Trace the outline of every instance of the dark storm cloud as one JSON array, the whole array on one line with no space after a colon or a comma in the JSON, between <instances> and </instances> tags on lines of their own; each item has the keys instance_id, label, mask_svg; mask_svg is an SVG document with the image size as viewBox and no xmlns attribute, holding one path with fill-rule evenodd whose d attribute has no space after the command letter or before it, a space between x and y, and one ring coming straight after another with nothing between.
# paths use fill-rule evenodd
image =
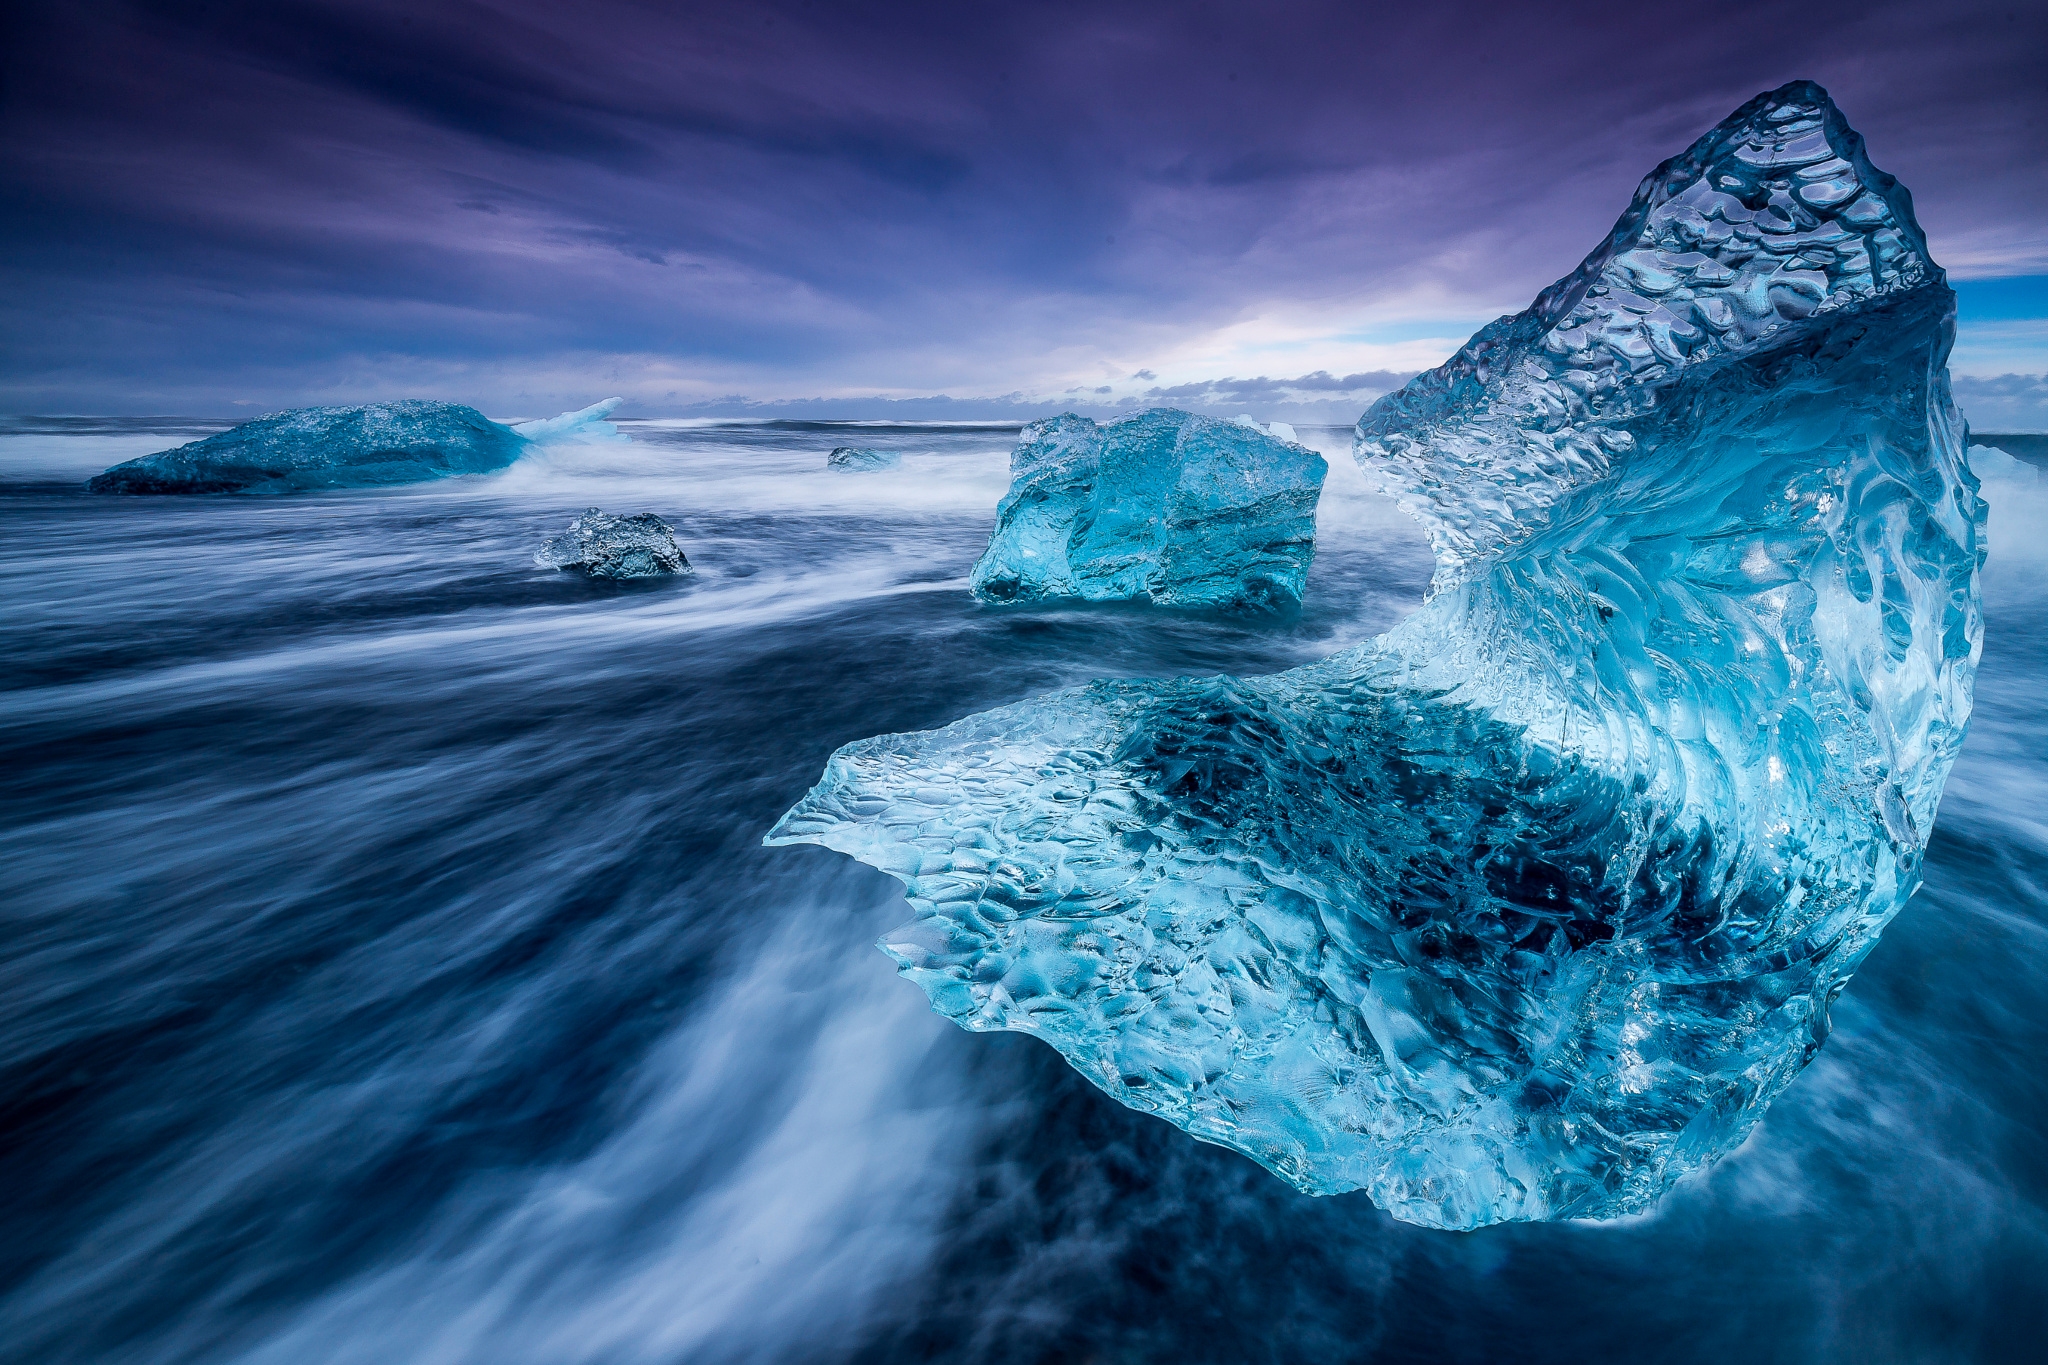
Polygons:
<instances>
[{"instance_id":1,"label":"dark storm cloud","mask_svg":"<svg viewBox=\"0 0 2048 1365\"><path fill-rule=\"evenodd\" d=\"M597 40L577 48L520 15L515 6L452 5L438 11L414 5L400 10L264 2L203 5L149 4L138 9L170 41L198 36L221 53L240 52L253 64L406 111L426 122L511 149L571 157L634 172L660 165L659 145L666 137L693 136L726 141L759 151L833 159L885 180L942 189L966 173L964 158L820 108L765 115L740 101L726 107L691 103L688 91L613 86L606 80L605 38L635 39L634 16L620 14L621 30L575 35ZM671 24L655 20L657 44L671 38Z\"/></svg>"},{"instance_id":2,"label":"dark storm cloud","mask_svg":"<svg viewBox=\"0 0 2048 1365\"><path fill-rule=\"evenodd\" d=\"M1827 83L1883 164L1912 186L1940 258L1979 276L2048 270L2048 94L2038 74L2048 26L2038 7L1749 3L1683 11L1631 5L805 5L255 3L16 4L1 42L0 181L9 406L171 407L409 387L506 405L613 383L655 405L725 393L998 393L1058 375L1058 389L1203 378L1167 364L1177 345L1271 312L1357 314L1358 328L1427 316L1468 322L1521 303L1575 261L1610 223L1641 176L1752 94L1799 75ZM1204 381L1211 396L1314 391L1305 379Z\"/></svg>"}]
</instances>

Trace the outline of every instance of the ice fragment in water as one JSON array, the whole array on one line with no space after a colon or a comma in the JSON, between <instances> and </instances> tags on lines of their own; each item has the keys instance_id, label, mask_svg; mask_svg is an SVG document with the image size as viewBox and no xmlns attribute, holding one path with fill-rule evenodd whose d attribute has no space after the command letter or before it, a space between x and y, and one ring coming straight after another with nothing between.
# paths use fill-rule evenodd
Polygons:
<instances>
[{"instance_id":1,"label":"ice fragment in water","mask_svg":"<svg viewBox=\"0 0 2048 1365\"><path fill-rule=\"evenodd\" d=\"M555 417L516 424L512 429L529 441L543 445L609 443L630 443L630 439L606 418L623 402L623 397L612 397L578 410L567 412Z\"/></svg>"},{"instance_id":2,"label":"ice fragment in water","mask_svg":"<svg viewBox=\"0 0 2048 1365\"><path fill-rule=\"evenodd\" d=\"M1263 432L1285 442L1293 443L1297 441L1296 433L1292 425L1284 422L1276 422L1261 424L1248 414L1240 414L1235 420L1240 424Z\"/></svg>"},{"instance_id":3,"label":"ice fragment in water","mask_svg":"<svg viewBox=\"0 0 2048 1365\"><path fill-rule=\"evenodd\" d=\"M567 534L549 539L534 556L537 566L574 570L593 578L616 579L693 573L670 524L651 512L613 517L593 507L571 523Z\"/></svg>"},{"instance_id":4,"label":"ice fragment in water","mask_svg":"<svg viewBox=\"0 0 2048 1365\"><path fill-rule=\"evenodd\" d=\"M1328 464L1312 450L1276 439L1254 425L1220 421L1170 409L1156 409L1102 424L1071 414L1028 424L1012 457L1013 486L998 506L998 527L971 575L971 590L984 601L1007 602L1048 599L1147 600L1166 605L1266 611L1298 604L1314 548L1314 512Z\"/></svg>"},{"instance_id":5,"label":"ice fragment in water","mask_svg":"<svg viewBox=\"0 0 2048 1365\"><path fill-rule=\"evenodd\" d=\"M849 447L837 447L828 456L828 468L849 472L874 471L897 467L900 463L900 456L897 452Z\"/></svg>"},{"instance_id":6,"label":"ice fragment in water","mask_svg":"<svg viewBox=\"0 0 2048 1365\"><path fill-rule=\"evenodd\" d=\"M614 398L578 412L514 428L494 422L468 406L429 400L403 400L349 407L311 407L270 414L196 442L119 464L88 481L88 490L101 493L176 494L229 492L270 493L401 484L502 470L536 444L589 438L607 431L620 440L615 428L598 420L622 400Z\"/></svg>"},{"instance_id":7,"label":"ice fragment in water","mask_svg":"<svg viewBox=\"0 0 2048 1365\"><path fill-rule=\"evenodd\" d=\"M1429 529L1438 569L1428 603L1384 637L1274 677L1100 683L914 733L849 744L769 838L838 848L903 880L917 918L881 946L962 1027L1035 1032L1114 1097L1244 1153L1308 1193L1362 1190L1401 1219L1441 1228L1629 1213L1737 1144L1828 1036L1830 1003L1919 881L1922 851L1971 707L1984 512L1948 388L1955 301L1895 180L1876 169L1823 90L1803 81L1758 98L1648 178L1608 239L1573 273L1361 418L1355 454Z\"/></svg>"}]
</instances>

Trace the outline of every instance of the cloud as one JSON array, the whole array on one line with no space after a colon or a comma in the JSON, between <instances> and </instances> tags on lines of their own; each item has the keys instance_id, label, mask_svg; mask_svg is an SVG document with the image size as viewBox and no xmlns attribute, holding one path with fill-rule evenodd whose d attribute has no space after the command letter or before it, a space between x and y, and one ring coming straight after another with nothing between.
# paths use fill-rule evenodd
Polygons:
<instances>
[{"instance_id":1,"label":"cloud","mask_svg":"<svg viewBox=\"0 0 2048 1365\"><path fill-rule=\"evenodd\" d=\"M2008 374L1994 377L1955 376L1952 381L1953 394L1959 407L1975 432L2048 432L2048 374Z\"/></svg>"},{"instance_id":2,"label":"cloud","mask_svg":"<svg viewBox=\"0 0 2048 1365\"><path fill-rule=\"evenodd\" d=\"M1964 1L1960 7L1816 0L1791 27L1763 0L1736 0L1705 30L1633 6L1592 4L1567 25L1545 10L1502 3L1382 10L1316 0L1268 11L1178 10L1124 0L1063 0L988 7L707 4L680 14L624 0L564 7L528 0L423 7L391 0L142 0L98 7L29 0L10 9L0 65L0 368L10 400L86 410L139 400L188 409L217 395L332 393L344 372L381 385L456 376L452 399L532 392L576 356L599 358L628 387L698 396L1051 392L1284 369L1302 380L1205 380L1189 400L1356 394L1307 382L1434 361L1359 348L1357 336L1457 337L1566 272L1614 221L1642 175L1759 89L1802 74L1828 82L1882 165L1911 185L1932 239L1978 276L2041 261L2048 174L2034 134L2048 110L2032 56L2048 38L2048 13ZM2040 369L2015 332L1978 369ZM1247 323L1307 319L1282 337ZM607 367L587 382L616 392Z\"/></svg>"},{"instance_id":3,"label":"cloud","mask_svg":"<svg viewBox=\"0 0 2048 1365\"><path fill-rule=\"evenodd\" d=\"M1378 395L1401 387L1417 373L1380 370L1335 377L1321 370L1294 378L1274 379L1263 376L1250 379L1228 378L1147 388L1143 393L1144 398L1169 402L1182 401L1205 405L1264 404L1334 399L1359 395Z\"/></svg>"}]
</instances>

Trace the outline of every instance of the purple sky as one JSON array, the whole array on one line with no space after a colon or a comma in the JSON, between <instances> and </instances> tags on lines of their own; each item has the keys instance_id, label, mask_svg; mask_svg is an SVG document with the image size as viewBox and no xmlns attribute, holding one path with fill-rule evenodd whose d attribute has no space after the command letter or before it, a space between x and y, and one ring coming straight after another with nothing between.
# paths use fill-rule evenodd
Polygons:
<instances>
[{"instance_id":1,"label":"purple sky","mask_svg":"<svg viewBox=\"0 0 2048 1365\"><path fill-rule=\"evenodd\" d=\"M9 5L0 38L0 270L5 272L0 411L211 413L409 395L463 399L502 415L547 413L622 392L645 414L736 410L736 401L828 400L803 410L871 416L882 398L1022 396L1031 404L1108 406L1135 399L1347 421L1397 376L1437 362L1488 317L1518 308L1594 246L1643 176L1753 94L1799 76L1828 85L1880 165L1903 179L1964 300L1957 389L1977 425L2048 428L2048 8L2038 4L1340 4L674 5L616 2L32 3Z\"/></svg>"}]
</instances>

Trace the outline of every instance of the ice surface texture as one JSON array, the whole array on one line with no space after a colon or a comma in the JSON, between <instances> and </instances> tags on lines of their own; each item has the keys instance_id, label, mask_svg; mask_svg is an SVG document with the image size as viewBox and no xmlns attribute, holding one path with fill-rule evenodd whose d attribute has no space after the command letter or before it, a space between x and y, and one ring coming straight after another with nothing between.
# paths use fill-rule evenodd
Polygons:
<instances>
[{"instance_id":1,"label":"ice surface texture","mask_svg":"<svg viewBox=\"0 0 2048 1365\"><path fill-rule=\"evenodd\" d=\"M900 455L896 452L850 447L837 447L828 456L828 468L849 472L875 471L894 468L900 465Z\"/></svg>"},{"instance_id":2,"label":"ice surface texture","mask_svg":"<svg viewBox=\"0 0 2048 1365\"><path fill-rule=\"evenodd\" d=\"M881 945L963 1027L1035 1032L1113 1096L1246 1154L1309 1193L1362 1190L1401 1219L1441 1228L1628 1213L1738 1143L1828 1036L1830 1003L1913 889L1943 782L1964 733L1981 633L1977 586L1984 515L1947 385L1954 297L1927 252L1905 191L1877 169L1820 87L1799 82L1757 99L1649 177L1609 237L1577 270L1360 419L1356 455L1428 527L1439 565L1429 602L1380 639L1276 677L1104 683L974 716L938 731L850 744L769 838L841 849L903 880L918 918Z\"/></svg>"},{"instance_id":3,"label":"ice surface texture","mask_svg":"<svg viewBox=\"0 0 2048 1365\"><path fill-rule=\"evenodd\" d=\"M494 422L468 406L428 400L405 400L351 407L311 407L268 415L196 442L119 464L88 481L88 490L103 493L170 494L235 492L270 493L401 484L504 469L535 444L622 437L603 419L621 400L614 397L582 410L514 428Z\"/></svg>"},{"instance_id":4,"label":"ice surface texture","mask_svg":"<svg viewBox=\"0 0 2048 1365\"><path fill-rule=\"evenodd\" d=\"M542 567L575 570L594 578L617 579L694 573L676 539L671 525L651 512L614 517L592 507L570 524L567 534L549 539L535 554L535 563Z\"/></svg>"},{"instance_id":5,"label":"ice surface texture","mask_svg":"<svg viewBox=\"0 0 2048 1365\"><path fill-rule=\"evenodd\" d=\"M1164 605L1259 611L1298 605L1314 547L1314 515L1328 464L1312 450L1275 438L1249 422L1224 422L1169 409L1156 409L1103 424L1071 414L1028 424L1012 457L1013 486L998 506L998 527L971 575L971 590L984 601L1007 602L1063 598L1152 601Z\"/></svg>"}]
</instances>

